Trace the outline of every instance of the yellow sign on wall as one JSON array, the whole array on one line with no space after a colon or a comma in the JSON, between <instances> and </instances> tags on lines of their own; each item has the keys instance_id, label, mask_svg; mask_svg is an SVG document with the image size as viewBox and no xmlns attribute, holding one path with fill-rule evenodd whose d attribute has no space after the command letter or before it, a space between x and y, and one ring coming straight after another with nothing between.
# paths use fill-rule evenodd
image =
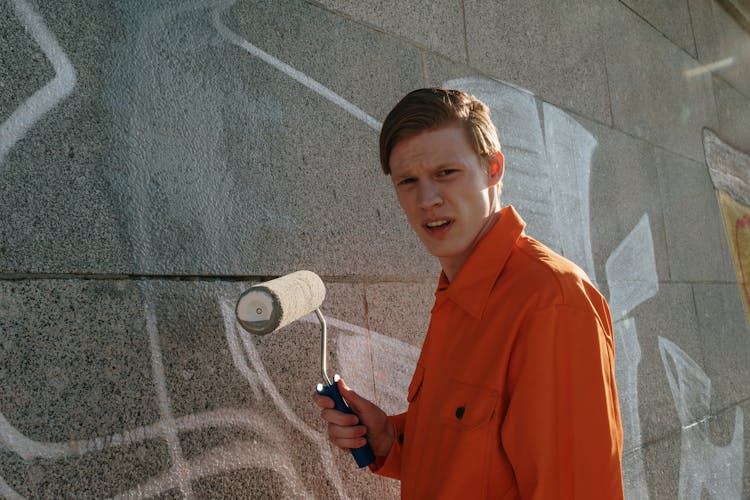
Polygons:
<instances>
[{"instance_id":1,"label":"yellow sign on wall","mask_svg":"<svg viewBox=\"0 0 750 500\"><path fill-rule=\"evenodd\" d=\"M744 302L747 319L750 323L750 155L731 146L720 139L717 134L706 128L703 132L704 149L711 179L719 195L719 201L728 241Z\"/></svg>"},{"instance_id":2,"label":"yellow sign on wall","mask_svg":"<svg viewBox=\"0 0 750 500\"><path fill-rule=\"evenodd\" d=\"M725 192L719 190L719 199L727 236L739 282L743 293L746 312L750 320L750 290L749 286L750 280L750 207L738 202Z\"/></svg>"}]
</instances>

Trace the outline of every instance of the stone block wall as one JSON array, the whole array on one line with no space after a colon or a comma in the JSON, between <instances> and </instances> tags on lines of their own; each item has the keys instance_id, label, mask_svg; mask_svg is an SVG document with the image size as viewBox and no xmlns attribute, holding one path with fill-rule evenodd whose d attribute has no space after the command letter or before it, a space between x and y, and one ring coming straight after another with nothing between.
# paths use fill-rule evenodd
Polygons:
<instances>
[{"instance_id":1,"label":"stone block wall","mask_svg":"<svg viewBox=\"0 0 750 500\"><path fill-rule=\"evenodd\" d=\"M329 447L310 397L320 372L318 325L308 317L269 337L252 338L234 322L233 304L250 284L303 268L321 274L329 291L322 309L330 324L329 363L352 386L394 413L405 408L405 393L427 324L438 267L411 233L377 160L379 124L401 95L421 86L446 85L469 91L490 104L507 159L503 202L515 205L528 224L528 232L581 265L609 299L616 331L618 380L625 432L624 474L629 498L746 498L750 493L750 440L743 423L750 406L750 336L741 256L750 246L725 229L714 170L741 172L728 182L741 192L750 178L750 39L742 19L715 0L536 0L280 1L228 0L94 2L89 0L6 0L0 8L0 497L247 498L397 498L398 483L357 470L349 456Z\"/></svg>"}]
</instances>

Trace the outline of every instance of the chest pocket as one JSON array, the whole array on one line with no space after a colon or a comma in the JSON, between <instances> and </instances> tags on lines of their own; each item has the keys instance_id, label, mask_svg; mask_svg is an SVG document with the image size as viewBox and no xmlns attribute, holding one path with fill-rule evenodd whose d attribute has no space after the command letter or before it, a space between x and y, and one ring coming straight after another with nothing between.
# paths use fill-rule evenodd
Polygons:
<instances>
[{"instance_id":1,"label":"chest pocket","mask_svg":"<svg viewBox=\"0 0 750 500\"><path fill-rule=\"evenodd\" d=\"M407 400L410 404L415 400L421 388L424 377L424 368L419 362L416 366L415 371L410 384L408 388L407 395Z\"/></svg>"},{"instance_id":2,"label":"chest pocket","mask_svg":"<svg viewBox=\"0 0 750 500\"><path fill-rule=\"evenodd\" d=\"M496 411L499 400L499 392L478 386L468 384L452 379L448 383L444 395L443 402L440 407L439 416L441 421L457 428L467 430L478 428L491 421Z\"/></svg>"}]
</instances>

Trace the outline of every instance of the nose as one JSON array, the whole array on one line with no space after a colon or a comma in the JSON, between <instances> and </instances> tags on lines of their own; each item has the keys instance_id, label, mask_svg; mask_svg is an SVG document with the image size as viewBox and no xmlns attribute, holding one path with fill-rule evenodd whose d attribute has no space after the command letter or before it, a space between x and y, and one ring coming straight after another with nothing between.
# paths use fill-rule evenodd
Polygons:
<instances>
[{"instance_id":1,"label":"nose","mask_svg":"<svg viewBox=\"0 0 750 500\"><path fill-rule=\"evenodd\" d=\"M441 205L443 201L438 188L434 183L428 180L419 183L418 192L418 203L420 208L425 209L429 209Z\"/></svg>"}]
</instances>

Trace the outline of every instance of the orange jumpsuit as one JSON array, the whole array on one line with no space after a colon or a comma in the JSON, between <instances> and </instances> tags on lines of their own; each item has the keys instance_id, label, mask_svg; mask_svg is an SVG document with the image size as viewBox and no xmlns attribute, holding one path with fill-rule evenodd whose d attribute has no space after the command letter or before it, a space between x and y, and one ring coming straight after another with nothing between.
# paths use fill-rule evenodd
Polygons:
<instances>
[{"instance_id":1,"label":"orange jumpsuit","mask_svg":"<svg viewBox=\"0 0 750 500\"><path fill-rule=\"evenodd\" d=\"M621 469L622 431L615 380L613 331L607 303L580 268L523 233L524 223L512 207L505 207L493 228L480 241L451 284L441 275L430 324L408 393L408 412L389 417L398 437L387 457L379 457L370 469L379 474L401 480L401 498L618 499L623 497Z\"/></svg>"}]
</instances>

